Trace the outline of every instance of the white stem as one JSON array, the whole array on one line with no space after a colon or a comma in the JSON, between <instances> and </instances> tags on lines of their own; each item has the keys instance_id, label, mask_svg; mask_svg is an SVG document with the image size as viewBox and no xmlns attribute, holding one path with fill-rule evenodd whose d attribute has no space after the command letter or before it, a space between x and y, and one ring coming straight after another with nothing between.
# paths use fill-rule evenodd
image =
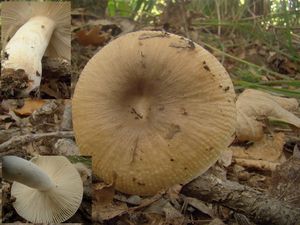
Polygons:
<instances>
[{"instance_id":1,"label":"white stem","mask_svg":"<svg viewBox=\"0 0 300 225\"><path fill-rule=\"evenodd\" d=\"M14 156L4 156L3 159L3 178L12 181L16 181L32 188L33 188L37 189L41 191L45 191L49 190L55 186L55 185L51 180L47 174L36 165L33 163L24 159Z\"/></svg>"},{"instance_id":2,"label":"white stem","mask_svg":"<svg viewBox=\"0 0 300 225\"><path fill-rule=\"evenodd\" d=\"M55 28L55 22L47 17L41 16L36 16L27 21L14 35L7 44L4 50L6 57L2 62L2 68L22 69L25 71L31 81L30 86L25 90L25 94L28 95L30 91L40 86L41 77L42 71L41 61L44 54L51 38L53 32Z\"/></svg>"}]
</instances>

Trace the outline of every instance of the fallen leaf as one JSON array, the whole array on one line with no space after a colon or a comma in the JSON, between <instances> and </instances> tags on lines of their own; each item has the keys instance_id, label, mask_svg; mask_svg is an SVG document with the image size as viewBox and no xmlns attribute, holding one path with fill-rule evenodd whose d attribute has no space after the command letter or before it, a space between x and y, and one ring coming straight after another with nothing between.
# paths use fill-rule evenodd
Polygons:
<instances>
[{"instance_id":1,"label":"fallen leaf","mask_svg":"<svg viewBox=\"0 0 300 225\"><path fill-rule=\"evenodd\" d=\"M47 84L42 84L40 88L40 92L47 95L52 97L56 99L60 99L61 98L60 93L56 91L51 88L49 83L45 83ZM50 82L52 82L51 80Z\"/></svg>"},{"instance_id":2,"label":"fallen leaf","mask_svg":"<svg viewBox=\"0 0 300 225\"><path fill-rule=\"evenodd\" d=\"M256 160L250 159L236 158L235 161L238 164L246 168L258 170L265 171L275 171L276 169L276 168L281 164L277 162L273 162L262 160Z\"/></svg>"},{"instance_id":3,"label":"fallen leaf","mask_svg":"<svg viewBox=\"0 0 300 225\"><path fill-rule=\"evenodd\" d=\"M204 202L198 199L190 197L186 197L185 200L187 203L188 204L195 208L201 212L205 214L211 216L209 217L214 218L214 214L212 209L207 206Z\"/></svg>"},{"instance_id":4,"label":"fallen leaf","mask_svg":"<svg viewBox=\"0 0 300 225\"><path fill-rule=\"evenodd\" d=\"M233 215L235 220L236 220L237 224L242 225L253 225L253 223L251 223L251 222L248 217L247 217L243 214L235 212ZM208 225L213 225L211 224L210 224Z\"/></svg>"},{"instance_id":5,"label":"fallen leaf","mask_svg":"<svg viewBox=\"0 0 300 225\"><path fill-rule=\"evenodd\" d=\"M142 200L140 196L136 195L132 195L126 199L126 202L132 205L140 205Z\"/></svg>"},{"instance_id":6,"label":"fallen leaf","mask_svg":"<svg viewBox=\"0 0 300 225\"><path fill-rule=\"evenodd\" d=\"M222 151L220 156L218 160L219 163L225 167L227 167L231 165L232 161L232 159L233 153L231 149L227 149L223 151Z\"/></svg>"},{"instance_id":7,"label":"fallen leaf","mask_svg":"<svg viewBox=\"0 0 300 225\"><path fill-rule=\"evenodd\" d=\"M141 225L139 224L148 225L167 225L167 223L165 221L164 215L155 214L147 213L143 213L145 218L144 220L137 221L137 219L133 220L132 218L136 218L136 216L132 216L130 217L130 221L125 221L127 222L126 225ZM170 224L168 225L172 225L174 224Z\"/></svg>"},{"instance_id":8,"label":"fallen leaf","mask_svg":"<svg viewBox=\"0 0 300 225\"><path fill-rule=\"evenodd\" d=\"M62 138L56 141L54 145L55 154L62 155L80 155L79 149L75 142L75 141L71 140L73 139ZM84 171L84 166L82 166L82 170ZM80 164L78 164L79 170L80 168Z\"/></svg>"},{"instance_id":9,"label":"fallen leaf","mask_svg":"<svg viewBox=\"0 0 300 225\"><path fill-rule=\"evenodd\" d=\"M166 192L165 197L169 199L171 203L175 205L178 204L178 200L180 199L180 192L182 188L182 185L178 184L177 184L173 186L172 186L166 190Z\"/></svg>"},{"instance_id":10,"label":"fallen leaf","mask_svg":"<svg viewBox=\"0 0 300 225\"><path fill-rule=\"evenodd\" d=\"M128 208L126 203L122 202L117 202L113 201L113 200L115 193L115 189L114 187L117 176L115 175L112 183L111 184L99 183L93 184L93 204L92 217L94 221L99 221L108 220L120 215L128 211Z\"/></svg>"},{"instance_id":11,"label":"fallen leaf","mask_svg":"<svg viewBox=\"0 0 300 225\"><path fill-rule=\"evenodd\" d=\"M164 198L160 198L160 199L156 201L151 203L144 211L144 212L152 214L164 215L165 214L163 210L164 206L169 202L169 200Z\"/></svg>"},{"instance_id":12,"label":"fallen leaf","mask_svg":"<svg viewBox=\"0 0 300 225\"><path fill-rule=\"evenodd\" d=\"M134 30L136 26L135 21L129 19L123 18L121 18L123 19L119 21L119 23L122 29L122 34L124 34L134 31Z\"/></svg>"},{"instance_id":13,"label":"fallen leaf","mask_svg":"<svg viewBox=\"0 0 300 225\"><path fill-rule=\"evenodd\" d=\"M119 203L116 203L104 205L96 203L96 204L94 203L92 207L93 208L92 213L93 222L94 221L99 221L108 220L120 215L128 211L128 208L126 203L122 202L117 202Z\"/></svg>"},{"instance_id":14,"label":"fallen leaf","mask_svg":"<svg viewBox=\"0 0 300 225\"><path fill-rule=\"evenodd\" d=\"M237 111L237 124L236 133L238 140L243 141L249 140L254 141L260 140L263 137L264 133L263 129L265 125L263 121L268 118L271 117L275 118L284 122L296 126L294 127L300 128L300 119L290 112L288 111L298 108L298 104L297 100L274 96L270 94L262 92L257 90L247 89L239 96L236 103Z\"/></svg>"},{"instance_id":15,"label":"fallen leaf","mask_svg":"<svg viewBox=\"0 0 300 225\"><path fill-rule=\"evenodd\" d=\"M247 147L239 146L232 146L229 148L233 151L233 155L235 163L241 166L248 168L252 168L260 170L269 171L274 171L279 164L285 161L285 157L283 153L283 147L285 143L285 137L284 133L276 133L272 136L263 135L265 136L260 140Z\"/></svg>"},{"instance_id":16,"label":"fallen leaf","mask_svg":"<svg viewBox=\"0 0 300 225\"><path fill-rule=\"evenodd\" d=\"M105 42L109 40L109 35L106 33L101 33L100 28L100 26L94 26L92 29L88 30L81 30L76 33L76 38L79 43L84 46L92 45L96 46L100 46L105 44Z\"/></svg>"},{"instance_id":17,"label":"fallen leaf","mask_svg":"<svg viewBox=\"0 0 300 225\"><path fill-rule=\"evenodd\" d=\"M290 158L285 162L278 167L276 171L272 173L272 177L270 187L269 185L269 190L272 196L276 197L278 200L283 201L294 207L300 207L300 172L299 174L300 168L300 159L296 158L294 156Z\"/></svg>"},{"instance_id":18,"label":"fallen leaf","mask_svg":"<svg viewBox=\"0 0 300 225\"><path fill-rule=\"evenodd\" d=\"M286 57L278 54L275 54L269 58L268 61L272 69L277 72L284 74L289 74L293 75L297 73L297 65L292 62Z\"/></svg>"},{"instance_id":19,"label":"fallen leaf","mask_svg":"<svg viewBox=\"0 0 300 225\"><path fill-rule=\"evenodd\" d=\"M84 186L90 186L92 177L92 172L91 168L88 168L88 166L81 162L78 162L74 164L73 165L79 173L80 175Z\"/></svg>"},{"instance_id":20,"label":"fallen leaf","mask_svg":"<svg viewBox=\"0 0 300 225\"><path fill-rule=\"evenodd\" d=\"M163 213L164 212L166 217L166 221L174 221L174 222L179 220L183 220L184 218L184 216L168 202L168 203L164 205L163 209Z\"/></svg>"},{"instance_id":21,"label":"fallen leaf","mask_svg":"<svg viewBox=\"0 0 300 225\"><path fill-rule=\"evenodd\" d=\"M11 116L7 114L1 115L0 113L0 121L6 122L7 121L11 121Z\"/></svg>"},{"instance_id":22,"label":"fallen leaf","mask_svg":"<svg viewBox=\"0 0 300 225\"><path fill-rule=\"evenodd\" d=\"M93 184L93 192L94 198L96 202L102 205L110 204L113 200L115 193L114 185L112 184L108 184L108 185L104 183L95 183L97 184Z\"/></svg>"},{"instance_id":23,"label":"fallen leaf","mask_svg":"<svg viewBox=\"0 0 300 225\"><path fill-rule=\"evenodd\" d=\"M136 206L131 208L132 211L141 209L142 208L146 208L144 207L150 206L150 207L155 204L162 199L162 197L163 193L157 193L157 194L151 197L145 198L143 198L140 204L141 205Z\"/></svg>"},{"instance_id":24,"label":"fallen leaf","mask_svg":"<svg viewBox=\"0 0 300 225\"><path fill-rule=\"evenodd\" d=\"M221 220L218 218L216 218L212 220L208 225L225 225L225 223Z\"/></svg>"},{"instance_id":25,"label":"fallen leaf","mask_svg":"<svg viewBox=\"0 0 300 225\"><path fill-rule=\"evenodd\" d=\"M21 116L29 116L36 110L42 107L46 102L45 100L40 100L42 99L36 100L31 99L27 99L24 101L24 105L21 108L12 110L18 115Z\"/></svg>"},{"instance_id":26,"label":"fallen leaf","mask_svg":"<svg viewBox=\"0 0 300 225\"><path fill-rule=\"evenodd\" d=\"M154 202L151 203L143 212L144 212L148 215L156 215L165 216L165 220L169 222L168 224L183 224L181 223L184 218L184 217L176 207L171 204L169 199L163 197L161 198L160 198ZM135 210L137 209L136 207Z\"/></svg>"},{"instance_id":27,"label":"fallen leaf","mask_svg":"<svg viewBox=\"0 0 300 225\"><path fill-rule=\"evenodd\" d=\"M293 157L298 158L296 159L300 159L300 151L297 144L296 144L293 151Z\"/></svg>"},{"instance_id":28,"label":"fallen leaf","mask_svg":"<svg viewBox=\"0 0 300 225\"><path fill-rule=\"evenodd\" d=\"M5 123L5 130L9 129L10 127L13 123L11 122L7 122L9 123Z\"/></svg>"},{"instance_id":29,"label":"fallen leaf","mask_svg":"<svg viewBox=\"0 0 300 225\"><path fill-rule=\"evenodd\" d=\"M283 148L285 141L284 137L285 137L284 133L275 133L273 137L270 137L266 135L260 140L256 142L254 142L251 146L247 148L239 146L231 146L230 149L232 150L234 159L235 158L252 159L260 160L264 160L274 162L278 162L283 153Z\"/></svg>"}]
</instances>

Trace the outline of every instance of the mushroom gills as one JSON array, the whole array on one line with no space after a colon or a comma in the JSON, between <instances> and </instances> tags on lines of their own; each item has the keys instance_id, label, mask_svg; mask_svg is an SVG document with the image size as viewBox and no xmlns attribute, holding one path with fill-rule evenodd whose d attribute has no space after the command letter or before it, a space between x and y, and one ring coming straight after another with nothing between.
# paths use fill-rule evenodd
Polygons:
<instances>
[{"instance_id":1,"label":"mushroom gills","mask_svg":"<svg viewBox=\"0 0 300 225\"><path fill-rule=\"evenodd\" d=\"M33 158L29 161L23 159L15 156L5 156L3 159L3 177L10 180L14 181L11 187L11 196L15 197L16 200L12 204L17 213L26 220L35 223L53 223L57 224L65 221L74 215L78 209L81 203L83 195L83 186L81 178L78 172L71 162L65 156L38 156Z\"/></svg>"}]
</instances>

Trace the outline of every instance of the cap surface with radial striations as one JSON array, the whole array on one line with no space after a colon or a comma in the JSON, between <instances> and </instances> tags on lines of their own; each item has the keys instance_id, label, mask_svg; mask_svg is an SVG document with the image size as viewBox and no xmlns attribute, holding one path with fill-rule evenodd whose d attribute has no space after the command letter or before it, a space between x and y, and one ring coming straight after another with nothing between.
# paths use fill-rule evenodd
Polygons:
<instances>
[{"instance_id":1,"label":"cap surface with radial striations","mask_svg":"<svg viewBox=\"0 0 300 225\"><path fill-rule=\"evenodd\" d=\"M46 191L40 191L17 182L14 182L11 189L11 195L17 199L13 204L13 205L18 214L27 220L34 223L59 223L65 221L75 214L81 203L83 194L83 186L81 178L77 170L67 158L63 156L40 156L32 159L31 161L43 170L55 184L56 186Z\"/></svg>"},{"instance_id":2,"label":"cap surface with radial striations","mask_svg":"<svg viewBox=\"0 0 300 225\"><path fill-rule=\"evenodd\" d=\"M200 46L185 38L164 32L152 31L140 31L125 35L113 41L99 51L86 65L77 84L73 100L73 122L76 139L82 154L93 155L93 172L109 184L114 180L116 189L125 193L143 195L152 195L163 189L175 184L188 181L206 171L217 159L221 152L231 143L235 129L236 114L235 103L235 95L231 79L223 67L214 56Z\"/></svg>"}]
</instances>

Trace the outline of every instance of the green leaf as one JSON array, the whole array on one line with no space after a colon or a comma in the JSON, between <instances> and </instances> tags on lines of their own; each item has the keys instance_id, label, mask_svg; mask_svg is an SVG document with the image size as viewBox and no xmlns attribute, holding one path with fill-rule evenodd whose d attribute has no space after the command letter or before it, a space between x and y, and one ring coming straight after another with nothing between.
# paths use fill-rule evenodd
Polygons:
<instances>
[{"instance_id":1,"label":"green leaf","mask_svg":"<svg viewBox=\"0 0 300 225\"><path fill-rule=\"evenodd\" d=\"M109 16L111 16L111 17L115 16L116 12L116 4L115 0L109 0L107 7Z\"/></svg>"}]
</instances>

